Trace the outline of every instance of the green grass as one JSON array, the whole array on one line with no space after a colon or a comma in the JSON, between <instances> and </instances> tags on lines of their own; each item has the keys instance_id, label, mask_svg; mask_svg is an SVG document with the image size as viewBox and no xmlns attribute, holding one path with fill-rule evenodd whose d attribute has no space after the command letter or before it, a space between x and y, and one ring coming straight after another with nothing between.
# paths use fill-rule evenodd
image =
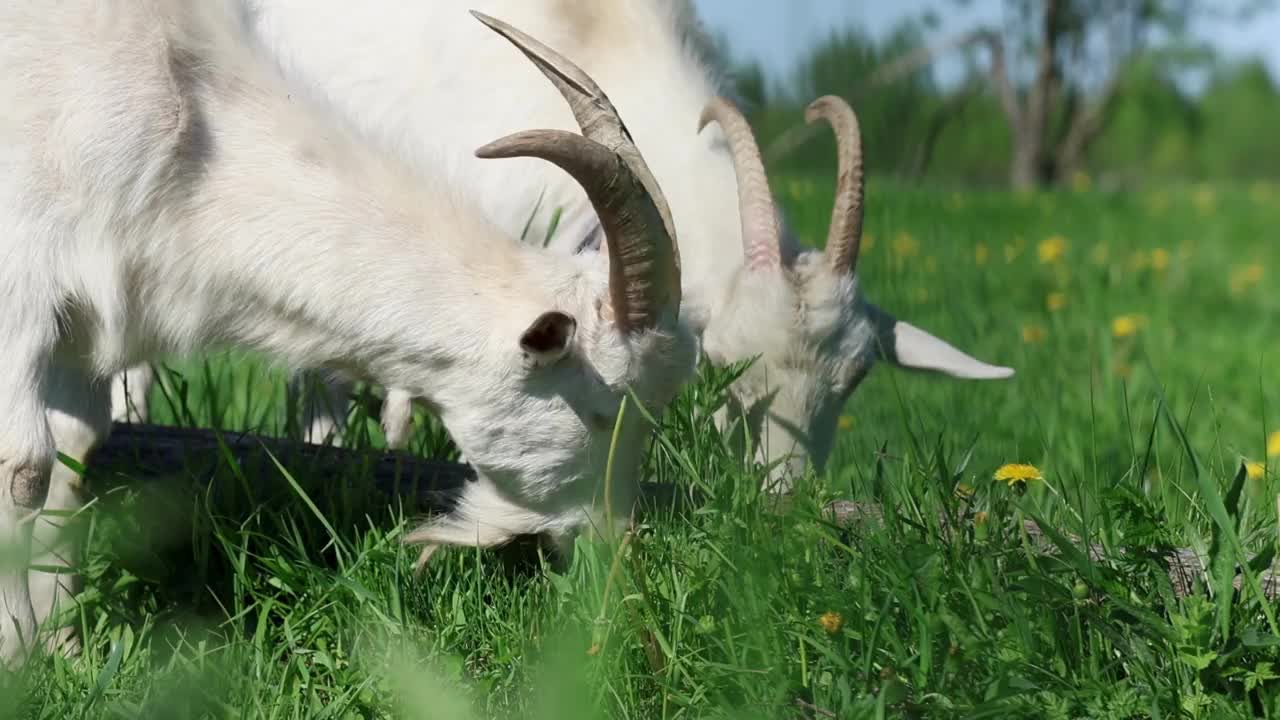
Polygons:
<instances>
[{"instance_id":1,"label":"green grass","mask_svg":"<svg viewBox=\"0 0 1280 720\"><path fill-rule=\"evenodd\" d=\"M454 551L414 578L414 553L397 542L412 518L383 502L275 471L240 477L236 467L223 467L211 491L207 477L177 477L142 485L121 477L95 477L99 499L87 513L87 588L78 618L88 640L82 658L42 660L0 683L0 717L167 718L796 718L855 717L1214 718L1279 716L1280 643L1272 609L1249 591L1232 595L1217 573L1193 599L1176 599L1155 552L1170 546L1196 547L1226 571L1239 554L1275 551L1277 477L1240 474L1242 457L1265 463L1267 435L1279 427L1274 366L1280 351L1273 273L1280 270L1280 192L1265 188L1169 189L1141 195L1066 193L1025 196L888 189L877 182L869 198L868 231L874 239L858 266L868 292L880 305L989 361L1016 366L1018 377L1005 383L963 383L880 368L854 395L829 472L802 485L799 503L779 516L757 492L759 469L745 467L710 427L722 373L709 372L668 411L648 462L651 478L703 489L708 499L691 509L656 511L627 547L581 541L568 567L510 567L490 552ZM168 395L151 398L159 420L287 433L283 377L247 358L176 364ZM827 180L796 177L776 183L805 242L824 238L831 190ZM836 496L878 502L887 508L884 526L841 531L820 518L821 502ZM991 480L994 469L1007 462L1033 462L1046 476L1022 494ZM1038 517L1061 545L1055 557L1033 553L1018 528ZM448 439L433 425L415 440L420 453L446 455ZM1091 564L1067 533L1105 545L1107 558ZM377 445L376 422L357 421L350 442ZM1133 315L1138 332L1117 338L1112 323ZM1048 310L1049 294L1061 292L1062 309Z\"/></svg>"}]
</instances>

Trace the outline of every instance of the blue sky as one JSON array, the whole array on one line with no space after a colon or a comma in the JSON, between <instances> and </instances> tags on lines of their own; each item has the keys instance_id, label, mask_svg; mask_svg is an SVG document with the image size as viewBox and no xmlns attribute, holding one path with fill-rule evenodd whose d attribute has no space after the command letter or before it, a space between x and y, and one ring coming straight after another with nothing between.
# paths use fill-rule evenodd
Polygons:
<instances>
[{"instance_id":1,"label":"blue sky","mask_svg":"<svg viewBox=\"0 0 1280 720\"><path fill-rule=\"evenodd\" d=\"M940 33L950 34L999 20L1002 0L970 0L966 9L951 0L694 0L702 15L712 27L726 32L732 40L736 54L758 57L775 79L789 70L802 50L833 28L855 23L879 35L905 17L918 17L926 11L935 10L941 22ZM1205 24L1195 30L1197 36L1207 40L1230 56L1264 56L1275 76L1280 76L1280 9L1271 9L1260 14L1246 24ZM945 62L939 72L943 80L948 80Z\"/></svg>"}]
</instances>

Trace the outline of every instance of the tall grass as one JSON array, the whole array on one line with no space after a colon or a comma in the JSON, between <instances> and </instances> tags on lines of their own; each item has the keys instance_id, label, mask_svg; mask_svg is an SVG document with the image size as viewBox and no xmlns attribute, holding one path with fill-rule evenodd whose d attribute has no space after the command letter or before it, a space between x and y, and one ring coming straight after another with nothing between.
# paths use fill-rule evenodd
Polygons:
<instances>
[{"instance_id":1,"label":"tall grass","mask_svg":"<svg viewBox=\"0 0 1280 720\"><path fill-rule=\"evenodd\" d=\"M1280 251L1266 240L1280 218L1280 191L1269 187L1173 188L1143 195L944 193L875 186L869 199L868 240L859 268L869 295L887 309L980 356L1019 368L1009 383L966 384L879 368L854 396L829 471L806 479L786 509L759 492L762 469L748 465L710 420L732 371L706 369L666 413L647 460L646 475L697 496L696 502L649 510L631 535L610 541L581 541L567 566L508 562L500 552L448 551L415 579L412 550L398 544L413 512L348 490L367 480L359 467L336 489L287 467L254 474L226 463L215 473L140 484L127 477L95 477L98 500L87 512L87 589L75 617L87 639L83 657L43 659L0 681L0 717L814 718L847 717L1223 718L1276 716L1280 645L1272 608L1258 598L1255 566L1239 592L1230 588L1235 564L1258 552L1263 566L1275 551L1277 479L1267 466L1267 438L1279 426L1274 408L1277 300L1269 285ZM238 355L175 365L151 407L163 421L289 433L283 376ZM825 179L794 175L776 184L803 239L822 241L833 189ZM1170 547L1196 547L1212 560L1195 596L1177 598L1159 554ZM820 509L837 496L881 505L883 521L839 528ZM1020 489L992 481L995 468L1014 461L1034 463L1045 477ZM450 451L442 429L420 416L416 448L437 457ZM346 440L356 446L380 444L377 425L357 412ZM1046 554L1023 530L1022 520L1038 520L1054 550ZM1096 562L1075 536L1103 546Z\"/></svg>"}]
</instances>

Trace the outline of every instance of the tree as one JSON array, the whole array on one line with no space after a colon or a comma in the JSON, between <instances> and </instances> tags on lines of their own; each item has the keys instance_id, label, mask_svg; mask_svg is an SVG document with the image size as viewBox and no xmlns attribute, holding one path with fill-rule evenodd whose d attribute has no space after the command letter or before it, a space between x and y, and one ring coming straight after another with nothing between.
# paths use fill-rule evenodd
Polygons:
<instances>
[{"instance_id":1,"label":"tree","mask_svg":"<svg viewBox=\"0 0 1280 720\"><path fill-rule=\"evenodd\" d=\"M1013 151L1009 173L1012 186L1022 189L1051 184L1080 168L1089 147L1103 129L1127 68L1138 56L1186 44L1186 29L1194 19L1209 16L1244 18L1263 4L1263 0L1008 0L1003 0L1005 27L981 29L977 35L989 52L988 76L1002 107L1010 133Z\"/></svg>"}]
</instances>

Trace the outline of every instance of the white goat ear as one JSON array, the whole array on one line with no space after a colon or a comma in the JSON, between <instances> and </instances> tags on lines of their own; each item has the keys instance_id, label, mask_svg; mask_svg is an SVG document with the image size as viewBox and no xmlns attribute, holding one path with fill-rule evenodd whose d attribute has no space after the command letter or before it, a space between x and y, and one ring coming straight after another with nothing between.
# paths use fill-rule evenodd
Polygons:
<instances>
[{"instance_id":1,"label":"white goat ear","mask_svg":"<svg viewBox=\"0 0 1280 720\"><path fill-rule=\"evenodd\" d=\"M1011 368L991 365L975 359L946 342L906 322L895 319L880 312L880 340L883 356L889 362L899 367L940 373L959 379L984 380L1006 379L1014 375L1015 371Z\"/></svg>"},{"instance_id":2,"label":"white goat ear","mask_svg":"<svg viewBox=\"0 0 1280 720\"><path fill-rule=\"evenodd\" d=\"M520 336L520 346L527 359L536 366L543 366L556 362L567 354L576 335L577 323L573 317L560 311L552 311L541 314Z\"/></svg>"}]
</instances>

